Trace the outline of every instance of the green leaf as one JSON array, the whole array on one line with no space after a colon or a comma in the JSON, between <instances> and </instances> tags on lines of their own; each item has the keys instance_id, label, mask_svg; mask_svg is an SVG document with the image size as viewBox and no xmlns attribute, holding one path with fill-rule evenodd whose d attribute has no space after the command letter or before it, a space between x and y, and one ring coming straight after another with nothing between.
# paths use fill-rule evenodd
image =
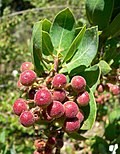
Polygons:
<instances>
[{"instance_id":1,"label":"green leaf","mask_svg":"<svg viewBox=\"0 0 120 154\"><path fill-rule=\"evenodd\" d=\"M108 25L112 14L114 4L114 0L86 0L86 12L89 22L93 25L98 25L98 28L101 30L105 29Z\"/></svg>"},{"instance_id":2,"label":"green leaf","mask_svg":"<svg viewBox=\"0 0 120 154\"><path fill-rule=\"evenodd\" d=\"M52 23L47 19L44 19L42 22L42 30L48 32L49 33L51 26Z\"/></svg>"},{"instance_id":3,"label":"green leaf","mask_svg":"<svg viewBox=\"0 0 120 154\"><path fill-rule=\"evenodd\" d=\"M52 44L50 36L47 32L43 31L42 32L42 53L47 56L50 55L52 56L53 52L53 48L54 49Z\"/></svg>"},{"instance_id":4,"label":"green leaf","mask_svg":"<svg viewBox=\"0 0 120 154\"><path fill-rule=\"evenodd\" d=\"M86 29L86 26L84 26L78 34L73 41L71 45L66 53L66 56L63 61L64 61L64 62L69 60L74 54L76 52L81 40L82 40L84 34Z\"/></svg>"},{"instance_id":5,"label":"green leaf","mask_svg":"<svg viewBox=\"0 0 120 154\"><path fill-rule=\"evenodd\" d=\"M103 58L106 62L110 64L112 60L112 62L113 62L111 66L117 68L119 67L120 63L120 57L119 59L120 55L120 48L118 47L117 49L117 44L119 44L119 40L114 39L116 38L111 38L113 39L109 40L108 45L109 43L109 48L106 50L105 51L103 57Z\"/></svg>"},{"instance_id":6,"label":"green leaf","mask_svg":"<svg viewBox=\"0 0 120 154\"><path fill-rule=\"evenodd\" d=\"M33 47L34 53L35 51L38 56L41 61L42 59L42 21L38 21L40 22L36 22L33 27L32 40L33 38Z\"/></svg>"},{"instance_id":7,"label":"green leaf","mask_svg":"<svg viewBox=\"0 0 120 154\"><path fill-rule=\"evenodd\" d=\"M113 20L106 31L107 31L106 34L107 35L109 35L111 37L116 37L120 35L120 12Z\"/></svg>"},{"instance_id":8,"label":"green leaf","mask_svg":"<svg viewBox=\"0 0 120 154\"><path fill-rule=\"evenodd\" d=\"M72 41L74 37L74 28L75 20L73 15L71 11L67 8L58 13L54 20L53 24L50 31L50 35L52 40L53 45L58 55L59 53L63 56L66 56L66 52L71 44Z\"/></svg>"},{"instance_id":9,"label":"green leaf","mask_svg":"<svg viewBox=\"0 0 120 154\"><path fill-rule=\"evenodd\" d=\"M3 130L0 134L0 143L4 143L5 141L5 130Z\"/></svg>"},{"instance_id":10,"label":"green leaf","mask_svg":"<svg viewBox=\"0 0 120 154\"><path fill-rule=\"evenodd\" d=\"M42 55L41 50L42 50L40 46L40 51L38 47L40 45L37 46L36 44L37 48L35 46L36 41L35 41L37 38L36 34L37 35L38 35L37 30L39 26L37 24L37 28L36 25L34 25L33 30L31 41L30 45L30 49L32 54L32 60L34 64L35 68L35 70L38 76L42 76L42 73L44 73L44 69L42 63Z\"/></svg>"},{"instance_id":11,"label":"green leaf","mask_svg":"<svg viewBox=\"0 0 120 154\"><path fill-rule=\"evenodd\" d=\"M116 120L120 120L120 108L118 108L114 110L109 114L109 119L110 123L112 123Z\"/></svg>"},{"instance_id":12,"label":"green leaf","mask_svg":"<svg viewBox=\"0 0 120 154\"><path fill-rule=\"evenodd\" d=\"M101 73L104 75L108 74L111 70L111 68L108 63L103 60L102 59L99 63L100 69L101 69Z\"/></svg>"},{"instance_id":13,"label":"green leaf","mask_svg":"<svg viewBox=\"0 0 120 154\"><path fill-rule=\"evenodd\" d=\"M97 112L96 104L93 93L90 89L91 88L86 87L88 88L86 89L88 92L90 97L90 101L88 105L84 107L81 107L81 108L85 114L84 113L85 119L81 128L79 129L83 130L87 130L91 129L95 121L96 117L96 110Z\"/></svg>"},{"instance_id":14,"label":"green leaf","mask_svg":"<svg viewBox=\"0 0 120 154\"><path fill-rule=\"evenodd\" d=\"M69 136L70 137L76 140L86 140L86 138L81 135L79 134L81 133L75 132L71 133L67 133Z\"/></svg>"},{"instance_id":15,"label":"green leaf","mask_svg":"<svg viewBox=\"0 0 120 154\"><path fill-rule=\"evenodd\" d=\"M100 75L101 75L99 66L97 64L89 68L85 69L85 71L80 74L85 78L87 84L90 88L92 91L93 93L95 91L100 79Z\"/></svg>"},{"instance_id":16,"label":"green leaf","mask_svg":"<svg viewBox=\"0 0 120 154\"><path fill-rule=\"evenodd\" d=\"M88 67L91 63L95 56L97 52L98 46L98 31L97 27L93 27L91 28L86 30L86 31L80 43L77 51L69 63L65 63L61 66L64 67L59 71L62 73L66 72L70 73L74 69L78 68L78 70L80 66Z\"/></svg>"}]
</instances>

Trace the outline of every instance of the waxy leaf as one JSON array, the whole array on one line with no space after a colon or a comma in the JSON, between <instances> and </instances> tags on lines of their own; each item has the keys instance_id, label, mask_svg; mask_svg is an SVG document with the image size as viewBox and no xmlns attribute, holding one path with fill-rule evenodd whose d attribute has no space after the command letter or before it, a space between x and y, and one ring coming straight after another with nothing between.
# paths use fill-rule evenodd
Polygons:
<instances>
[{"instance_id":1,"label":"waxy leaf","mask_svg":"<svg viewBox=\"0 0 120 154\"><path fill-rule=\"evenodd\" d=\"M52 23L47 19L44 19L42 22L42 30L48 32L49 33L51 26Z\"/></svg>"},{"instance_id":2,"label":"waxy leaf","mask_svg":"<svg viewBox=\"0 0 120 154\"><path fill-rule=\"evenodd\" d=\"M99 82L101 73L100 74L100 69L98 64L95 65L89 68L85 69L85 71L80 74L85 78L87 84L90 88L92 91L93 92L95 92L97 86Z\"/></svg>"},{"instance_id":3,"label":"waxy leaf","mask_svg":"<svg viewBox=\"0 0 120 154\"><path fill-rule=\"evenodd\" d=\"M33 47L34 53L35 51L38 56L41 61L42 59L42 21L38 22L36 22L33 27L32 39L33 41Z\"/></svg>"},{"instance_id":4,"label":"waxy leaf","mask_svg":"<svg viewBox=\"0 0 120 154\"><path fill-rule=\"evenodd\" d=\"M69 137L70 137L76 140L81 140L79 141L83 140L83 141L87 139L88 138L86 138L79 134L81 133L77 132L74 132L72 133L68 133Z\"/></svg>"},{"instance_id":5,"label":"waxy leaf","mask_svg":"<svg viewBox=\"0 0 120 154\"><path fill-rule=\"evenodd\" d=\"M50 55L52 56L53 52L53 48L54 49L52 44L50 36L47 32L43 31L42 32L42 53L47 56Z\"/></svg>"},{"instance_id":6,"label":"waxy leaf","mask_svg":"<svg viewBox=\"0 0 120 154\"><path fill-rule=\"evenodd\" d=\"M44 73L44 69L41 61L40 60L38 55L37 54L36 50L33 50L33 39L32 37L31 42L30 47L31 45L30 49L32 54L32 60L34 64L35 68L35 70L38 76L42 76L42 73Z\"/></svg>"},{"instance_id":7,"label":"waxy leaf","mask_svg":"<svg viewBox=\"0 0 120 154\"><path fill-rule=\"evenodd\" d=\"M53 24L51 28L50 33L51 39L54 47L57 52L58 55L59 53L64 57L66 56L66 52L71 44L72 41L74 37L74 28L75 20L73 15L69 9L68 8L63 10L59 13L58 13L54 20Z\"/></svg>"},{"instance_id":8,"label":"waxy leaf","mask_svg":"<svg viewBox=\"0 0 120 154\"><path fill-rule=\"evenodd\" d=\"M88 88L86 89L88 92L90 97L90 101L88 105L84 107L81 107L81 108L85 114L84 113L85 119L81 128L79 129L83 130L87 130L91 129L95 121L96 117L96 110L97 112L96 104L93 93L90 88L86 87Z\"/></svg>"},{"instance_id":9,"label":"waxy leaf","mask_svg":"<svg viewBox=\"0 0 120 154\"><path fill-rule=\"evenodd\" d=\"M111 70L111 68L108 63L103 60L102 59L99 63L99 64L101 71L102 75L104 75L108 74Z\"/></svg>"},{"instance_id":10,"label":"waxy leaf","mask_svg":"<svg viewBox=\"0 0 120 154\"><path fill-rule=\"evenodd\" d=\"M42 31L43 25L42 26L43 22L41 21L36 23L35 24L33 28L31 47L32 55L33 53L33 61L35 66L36 74L37 72L38 76L40 76L44 73L45 69L47 69L49 67L47 63L45 63L45 57L43 61L43 54L48 55L46 56L51 55L52 51L53 51L53 47L49 36L47 32L44 32ZM46 42L47 40L47 44Z\"/></svg>"},{"instance_id":11,"label":"waxy leaf","mask_svg":"<svg viewBox=\"0 0 120 154\"><path fill-rule=\"evenodd\" d=\"M111 112L110 111L109 118L110 123L112 123L116 120L120 120L120 108L117 108Z\"/></svg>"},{"instance_id":12,"label":"waxy leaf","mask_svg":"<svg viewBox=\"0 0 120 154\"><path fill-rule=\"evenodd\" d=\"M66 56L63 61L64 61L64 62L69 60L74 54L76 52L81 40L82 40L84 34L86 29L86 26L84 26L78 34L73 41L71 45L66 53Z\"/></svg>"},{"instance_id":13,"label":"waxy leaf","mask_svg":"<svg viewBox=\"0 0 120 154\"><path fill-rule=\"evenodd\" d=\"M97 27L93 27L91 28L86 30L86 31L80 43L77 51L69 63L65 63L61 66L64 67L59 71L62 73L66 72L70 73L73 69L78 68L78 70L80 66L83 66L88 67L91 63L95 56L97 52L98 46L98 31Z\"/></svg>"},{"instance_id":14,"label":"waxy leaf","mask_svg":"<svg viewBox=\"0 0 120 154\"><path fill-rule=\"evenodd\" d=\"M107 30L106 35L109 35L111 37L115 37L120 36L120 12L113 20L109 26Z\"/></svg>"},{"instance_id":15,"label":"waxy leaf","mask_svg":"<svg viewBox=\"0 0 120 154\"><path fill-rule=\"evenodd\" d=\"M98 28L101 30L105 29L108 25L112 14L114 4L114 0L86 0L86 12L89 22L93 25L98 25Z\"/></svg>"}]
</instances>

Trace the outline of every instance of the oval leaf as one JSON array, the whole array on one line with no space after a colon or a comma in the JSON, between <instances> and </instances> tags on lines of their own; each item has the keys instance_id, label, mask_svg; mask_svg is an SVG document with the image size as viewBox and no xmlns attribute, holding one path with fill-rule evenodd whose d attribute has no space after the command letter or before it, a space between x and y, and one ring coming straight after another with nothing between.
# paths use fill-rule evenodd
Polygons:
<instances>
[{"instance_id":1,"label":"oval leaf","mask_svg":"<svg viewBox=\"0 0 120 154\"><path fill-rule=\"evenodd\" d=\"M90 101L88 105L84 107L81 107L82 111L83 110L85 118L85 122L84 120L82 127L79 129L83 130L87 130L91 129L95 121L96 117L96 110L97 112L96 104L93 93L90 89L91 88L86 87L88 88L86 89L88 92L90 97Z\"/></svg>"},{"instance_id":2,"label":"oval leaf","mask_svg":"<svg viewBox=\"0 0 120 154\"><path fill-rule=\"evenodd\" d=\"M62 73L66 72L70 73L72 70L81 66L83 66L88 67L91 63L95 56L97 52L98 46L98 31L97 27L93 27L91 28L86 30L86 31L80 43L77 51L69 63L65 64L64 63L62 67L64 67L59 71Z\"/></svg>"},{"instance_id":3,"label":"oval leaf","mask_svg":"<svg viewBox=\"0 0 120 154\"><path fill-rule=\"evenodd\" d=\"M93 93L95 91L100 79L100 74L101 76L99 65L95 64L97 65L91 66L93 67L88 68L83 72L81 74L85 79L87 84L90 88L92 91Z\"/></svg>"},{"instance_id":4,"label":"oval leaf","mask_svg":"<svg viewBox=\"0 0 120 154\"><path fill-rule=\"evenodd\" d=\"M33 43L33 47L34 53L35 51L38 56L41 61L42 59L42 21L38 21L40 22L36 22L33 27L32 37Z\"/></svg>"},{"instance_id":5,"label":"oval leaf","mask_svg":"<svg viewBox=\"0 0 120 154\"><path fill-rule=\"evenodd\" d=\"M47 32L43 31L42 32L42 53L47 56L50 55L52 56L53 52L53 48L54 49L52 44L50 36Z\"/></svg>"},{"instance_id":6,"label":"oval leaf","mask_svg":"<svg viewBox=\"0 0 120 154\"><path fill-rule=\"evenodd\" d=\"M103 60L102 59L99 63L99 64L101 71L102 75L104 75L108 74L111 70L111 69L108 63Z\"/></svg>"},{"instance_id":7,"label":"oval leaf","mask_svg":"<svg viewBox=\"0 0 120 154\"><path fill-rule=\"evenodd\" d=\"M110 111L109 118L110 123L112 123L116 120L120 120L120 108L118 108L116 109L111 112Z\"/></svg>"},{"instance_id":8,"label":"oval leaf","mask_svg":"<svg viewBox=\"0 0 120 154\"><path fill-rule=\"evenodd\" d=\"M52 23L47 19L44 19L42 22L42 30L48 32L49 34L50 28Z\"/></svg>"},{"instance_id":9,"label":"oval leaf","mask_svg":"<svg viewBox=\"0 0 120 154\"><path fill-rule=\"evenodd\" d=\"M87 139L88 138L86 138L79 134L81 133L77 132L74 132L72 133L67 133L69 136L70 137L76 140L81 140L79 141L83 140L83 141Z\"/></svg>"},{"instance_id":10,"label":"oval leaf","mask_svg":"<svg viewBox=\"0 0 120 154\"><path fill-rule=\"evenodd\" d=\"M98 25L99 29L101 30L105 29L108 25L112 14L114 4L114 0L86 0L86 12L89 22L93 25Z\"/></svg>"},{"instance_id":11,"label":"oval leaf","mask_svg":"<svg viewBox=\"0 0 120 154\"><path fill-rule=\"evenodd\" d=\"M120 35L120 12L114 19L109 26L107 30L106 35L109 35L111 37L116 37Z\"/></svg>"},{"instance_id":12,"label":"oval leaf","mask_svg":"<svg viewBox=\"0 0 120 154\"><path fill-rule=\"evenodd\" d=\"M33 51L33 37L31 40L30 48L32 55L32 60L35 67L35 70L38 76L42 76L43 72L44 74L44 69L40 59L39 60L39 55L38 57L37 53L35 49Z\"/></svg>"},{"instance_id":13,"label":"oval leaf","mask_svg":"<svg viewBox=\"0 0 120 154\"><path fill-rule=\"evenodd\" d=\"M58 13L54 20L53 24L51 28L50 33L51 39L54 47L57 52L58 53L56 54L61 53L62 56L65 56L66 54L66 52L71 44L72 41L74 37L74 31L73 27L74 29L75 20L73 15L69 9L68 8L63 10L59 13Z\"/></svg>"},{"instance_id":14,"label":"oval leaf","mask_svg":"<svg viewBox=\"0 0 120 154\"><path fill-rule=\"evenodd\" d=\"M76 52L81 40L82 40L84 34L86 29L86 26L84 26L75 38L71 45L66 53L66 56L63 61L64 61L64 62L69 60L74 54Z\"/></svg>"}]
</instances>

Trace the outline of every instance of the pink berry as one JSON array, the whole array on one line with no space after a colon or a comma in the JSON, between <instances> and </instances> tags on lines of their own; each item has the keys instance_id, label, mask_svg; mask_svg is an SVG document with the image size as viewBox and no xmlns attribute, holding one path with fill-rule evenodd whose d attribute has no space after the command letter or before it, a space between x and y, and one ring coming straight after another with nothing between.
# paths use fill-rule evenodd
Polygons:
<instances>
[{"instance_id":1,"label":"pink berry","mask_svg":"<svg viewBox=\"0 0 120 154\"><path fill-rule=\"evenodd\" d=\"M52 148L55 146L56 142L56 138L53 136L52 136L48 138L47 145Z\"/></svg>"},{"instance_id":2,"label":"pink berry","mask_svg":"<svg viewBox=\"0 0 120 154\"><path fill-rule=\"evenodd\" d=\"M99 97L95 99L98 104L103 104L104 102L103 103L103 99L100 95Z\"/></svg>"},{"instance_id":3,"label":"pink berry","mask_svg":"<svg viewBox=\"0 0 120 154\"><path fill-rule=\"evenodd\" d=\"M47 111L50 117L57 118L61 117L64 113L64 108L61 102L57 101L53 101L47 108Z\"/></svg>"},{"instance_id":4,"label":"pink berry","mask_svg":"<svg viewBox=\"0 0 120 154\"><path fill-rule=\"evenodd\" d=\"M66 94L64 90L60 89L56 90L54 90L53 93L53 100L59 101L62 102L65 100L66 96Z\"/></svg>"},{"instance_id":5,"label":"pink berry","mask_svg":"<svg viewBox=\"0 0 120 154\"><path fill-rule=\"evenodd\" d=\"M113 95L118 95L120 92L119 87L117 85L113 85L110 89L110 91L111 91Z\"/></svg>"},{"instance_id":6,"label":"pink berry","mask_svg":"<svg viewBox=\"0 0 120 154\"><path fill-rule=\"evenodd\" d=\"M98 84L97 90L100 94L101 93L104 91L103 85L101 83L99 86Z\"/></svg>"},{"instance_id":7,"label":"pink berry","mask_svg":"<svg viewBox=\"0 0 120 154\"><path fill-rule=\"evenodd\" d=\"M77 96L77 101L80 106L84 106L88 105L88 104L90 100L89 93L86 91L79 93L78 98Z\"/></svg>"},{"instance_id":8,"label":"pink berry","mask_svg":"<svg viewBox=\"0 0 120 154\"><path fill-rule=\"evenodd\" d=\"M26 111L22 112L22 114L20 116L20 122L23 126L28 127L32 126L34 124L35 120L33 113L30 111Z\"/></svg>"},{"instance_id":9,"label":"pink berry","mask_svg":"<svg viewBox=\"0 0 120 154\"><path fill-rule=\"evenodd\" d=\"M74 76L71 81L71 85L73 89L77 92L83 91L85 89L86 85L86 80L81 76Z\"/></svg>"},{"instance_id":10,"label":"pink berry","mask_svg":"<svg viewBox=\"0 0 120 154\"><path fill-rule=\"evenodd\" d=\"M71 133L77 131L78 131L78 130L80 127L80 120L76 117L72 118L69 118L65 120L64 125L63 127L66 132Z\"/></svg>"},{"instance_id":11,"label":"pink berry","mask_svg":"<svg viewBox=\"0 0 120 154\"><path fill-rule=\"evenodd\" d=\"M45 148L46 142L44 140L38 139L34 141L34 146L36 147L37 151L41 151Z\"/></svg>"},{"instance_id":12,"label":"pink berry","mask_svg":"<svg viewBox=\"0 0 120 154\"><path fill-rule=\"evenodd\" d=\"M67 83L67 79L65 75L63 74L58 74L54 76L52 82L53 87L57 89L65 87L65 86Z\"/></svg>"},{"instance_id":13,"label":"pink berry","mask_svg":"<svg viewBox=\"0 0 120 154\"><path fill-rule=\"evenodd\" d=\"M20 74L20 81L22 85L26 86L30 86L35 82L36 78L37 77L35 72L31 70L27 70L23 72Z\"/></svg>"},{"instance_id":14,"label":"pink berry","mask_svg":"<svg viewBox=\"0 0 120 154\"><path fill-rule=\"evenodd\" d=\"M84 119L84 115L82 110L80 110L76 116L80 121L80 124Z\"/></svg>"},{"instance_id":15,"label":"pink berry","mask_svg":"<svg viewBox=\"0 0 120 154\"><path fill-rule=\"evenodd\" d=\"M27 110L28 106L27 105L27 101L21 98L20 98L16 100L13 105L13 110L16 115L20 116L20 115L23 111Z\"/></svg>"},{"instance_id":16,"label":"pink berry","mask_svg":"<svg viewBox=\"0 0 120 154\"><path fill-rule=\"evenodd\" d=\"M44 154L39 152L40 151L35 150L33 154Z\"/></svg>"},{"instance_id":17,"label":"pink berry","mask_svg":"<svg viewBox=\"0 0 120 154\"><path fill-rule=\"evenodd\" d=\"M114 85L110 83L106 83L106 89L107 91L111 91L111 87Z\"/></svg>"},{"instance_id":18,"label":"pink berry","mask_svg":"<svg viewBox=\"0 0 120 154\"><path fill-rule=\"evenodd\" d=\"M41 107L47 107L52 101L52 96L49 90L45 89L41 89L37 91L35 95L34 100L35 104Z\"/></svg>"},{"instance_id":19,"label":"pink berry","mask_svg":"<svg viewBox=\"0 0 120 154\"><path fill-rule=\"evenodd\" d=\"M17 85L17 87L21 90L25 87L21 84L20 80L18 80Z\"/></svg>"},{"instance_id":20,"label":"pink berry","mask_svg":"<svg viewBox=\"0 0 120 154\"><path fill-rule=\"evenodd\" d=\"M54 120L54 118L49 116L46 110L43 110L42 113L42 115L45 121L50 122Z\"/></svg>"},{"instance_id":21,"label":"pink berry","mask_svg":"<svg viewBox=\"0 0 120 154\"><path fill-rule=\"evenodd\" d=\"M65 109L65 114L64 112L65 117L70 118L72 118L76 116L79 110L78 106L75 102L71 101L68 101L63 104Z\"/></svg>"},{"instance_id":22,"label":"pink berry","mask_svg":"<svg viewBox=\"0 0 120 154\"><path fill-rule=\"evenodd\" d=\"M26 70L34 70L34 65L30 62L26 62L22 63L22 64L20 68L21 73L22 72Z\"/></svg>"}]
</instances>

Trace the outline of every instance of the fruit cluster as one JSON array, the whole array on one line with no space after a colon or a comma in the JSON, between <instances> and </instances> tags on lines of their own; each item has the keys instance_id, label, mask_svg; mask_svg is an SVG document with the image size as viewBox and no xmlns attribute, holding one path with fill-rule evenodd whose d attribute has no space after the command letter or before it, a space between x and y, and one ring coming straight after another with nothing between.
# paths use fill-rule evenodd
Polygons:
<instances>
[{"instance_id":1,"label":"fruit cluster","mask_svg":"<svg viewBox=\"0 0 120 154\"><path fill-rule=\"evenodd\" d=\"M117 85L115 85L111 83L106 83L104 84L99 84L95 93L96 101L97 103L102 104L103 104L110 99L111 93L114 97L114 95L118 95L120 92L119 86ZM106 93L104 93L105 90Z\"/></svg>"},{"instance_id":2,"label":"fruit cluster","mask_svg":"<svg viewBox=\"0 0 120 154\"><path fill-rule=\"evenodd\" d=\"M89 94L86 90L86 83L85 79L81 76L75 76L72 78L70 83L67 83L67 79L65 75L63 74L58 74L57 72L53 72L43 77L37 77L36 73L32 70L34 70L34 65L30 62L24 62L21 66L20 68L21 72L19 80L17 85L19 89L23 91L23 97L26 97L24 98L19 98L14 102L13 106L13 110L15 114L19 116L20 122L23 126L28 127L33 126L35 123L43 121L50 123L54 125L58 124L58 127L63 131L70 133L77 131L80 127L81 126L81 122L83 122L85 113L81 110L81 106L85 106L89 104L90 98ZM35 142L35 147L36 145L37 150L34 154L40 153L41 151L41 154L44 148L46 150L44 151L49 151L49 154L51 153L50 150L52 151L53 147L60 148L62 147L63 143L63 141L58 138L54 136L49 136L48 140L45 145L40 140ZM57 136L59 136L59 133L57 133ZM54 144L54 146L53 145L50 144Z\"/></svg>"}]
</instances>

